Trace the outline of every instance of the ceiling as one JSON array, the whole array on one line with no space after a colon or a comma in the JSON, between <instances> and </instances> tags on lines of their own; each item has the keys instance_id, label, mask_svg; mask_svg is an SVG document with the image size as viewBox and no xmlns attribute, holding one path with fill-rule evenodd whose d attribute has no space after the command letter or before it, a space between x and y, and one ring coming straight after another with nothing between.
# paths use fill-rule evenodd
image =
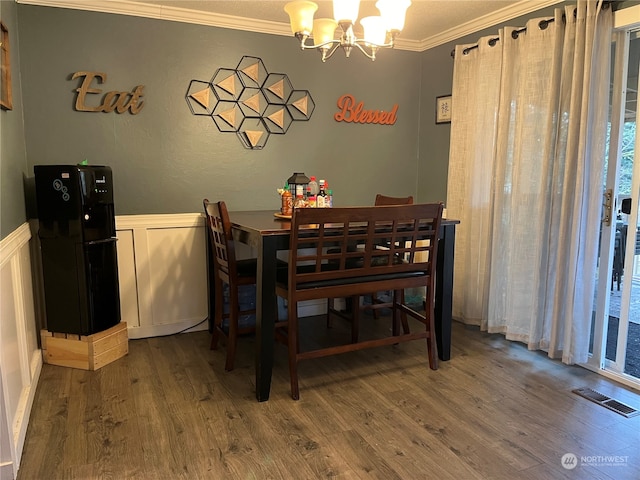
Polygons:
<instances>
[{"instance_id":1,"label":"ceiling","mask_svg":"<svg viewBox=\"0 0 640 480\"><path fill-rule=\"evenodd\" d=\"M239 0L232 1L210 0L15 0L19 3L116 13L178 21L280 35L292 35L284 8L287 1L261 1ZM416 51L422 51L551 5L562 3L562 0L501 0L497 1L475 0L414 0L407 11L405 28L398 38L395 48ZM362 0L360 8L360 17L378 14L374 0ZM332 17L332 1L315 1L319 6L316 17Z\"/></svg>"}]
</instances>

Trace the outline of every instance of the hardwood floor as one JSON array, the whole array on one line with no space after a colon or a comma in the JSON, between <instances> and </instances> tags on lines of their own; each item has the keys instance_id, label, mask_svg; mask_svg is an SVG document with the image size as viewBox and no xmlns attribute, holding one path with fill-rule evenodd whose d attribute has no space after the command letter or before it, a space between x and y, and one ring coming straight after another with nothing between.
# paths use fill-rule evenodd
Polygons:
<instances>
[{"instance_id":1,"label":"hardwood floor","mask_svg":"<svg viewBox=\"0 0 640 480\"><path fill-rule=\"evenodd\" d=\"M270 401L259 404L254 397L253 338L240 339L235 371L224 372L224 348L210 352L208 332L129 341L129 355L95 372L43 365L18 476L19 480L58 479L314 479L318 478L439 479L640 479L640 416L626 418L570 392L576 387L589 387L640 409L640 395L583 368L565 366L514 342L455 323L451 362L441 362L438 371L429 371L425 342L419 341L303 362L300 367L301 400L291 400L285 346L278 346ZM336 334L348 339L349 329L336 318L334 329L326 330L324 316L305 322L321 341ZM562 468L561 459L566 452L577 455L577 466L572 470ZM388 319L370 320L374 328L388 329ZM614 460L618 465L601 465Z\"/></svg>"}]
</instances>

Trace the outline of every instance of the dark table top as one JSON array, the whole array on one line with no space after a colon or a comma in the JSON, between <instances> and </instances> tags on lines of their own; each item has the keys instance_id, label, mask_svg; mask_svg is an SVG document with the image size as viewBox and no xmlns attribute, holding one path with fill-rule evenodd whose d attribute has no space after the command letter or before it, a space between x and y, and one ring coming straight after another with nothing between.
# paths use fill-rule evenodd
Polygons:
<instances>
[{"instance_id":1,"label":"dark table top","mask_svg":"<svg viewBox=\"0 0 640 480\"><path fill-rule=\"evenodd\" d=\"M274 214L279 213L273 210L259 210L255 211L232 211L228 213L233 227L243 230L251 230L263 236L270 235L280 235L290 233L291 227L291 223L290 219L277 218ZM459 220L449 219L442 219L442 225L451 225L460 223ZM310 228L314 228L312 225Z\"/></svg>"}]
</instances>

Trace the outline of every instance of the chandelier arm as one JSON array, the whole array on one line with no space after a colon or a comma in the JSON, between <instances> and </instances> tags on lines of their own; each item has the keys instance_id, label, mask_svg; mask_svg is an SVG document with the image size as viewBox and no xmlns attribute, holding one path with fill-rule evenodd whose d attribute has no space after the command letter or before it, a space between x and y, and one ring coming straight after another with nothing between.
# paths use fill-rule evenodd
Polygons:
<instances>
[{"instance_id":1,"label":"chandelier arm","mask_svg":"<svg viewBox=\"0 0 640 480\"><path fill-rule=\"evenodd\" d=\"M309 35L301 33L297 33L296 36L300 42L300 47L302 50L315 49L319 49L336 43L338 47L341 40L334 39L317 45L311 44L307 44L306 41L311 38Z\"/></svg>"},{"instance_id":2,"label":"chandelier arm","mask_svg":"<svg viewBox=\"0 0 640 480\"><path fill-rule=\"evenodd\" d=\"M322 62L326 62L334 54L338 47L342 47L347 57L349 57L351 49L355 46L368 58L375 62L376 56L376 52L381 48L394 48L394 36L392 33L390 43L378 44L367 42L363 39L358 39L354 34L351 23L342 25L343 33L340 39L333 39L318 45L305 43L312 37L306 32L299 32L295 34L300 43L300 48L303 50L315 49L322 53ZM368 52L365 47L369 48L372 52Z\"/></svg>"},{"instance_id":3,"label":"chandelier arm","mask_svg":"<svg viewBox=\"0 0 640 480\"><path fill-rule=\"evenodd\" d=\"M371 53L367 52L363 46L362 47L361 42L358 41L353 44L354 45L367 57L373 61L375 61L376 57L376 52L378 48L373 44L365 44L371 48Z\"/></svg>"},{"instance_id":4,"label":"chandelier arm","mask_svg":"<svg viewBox=\"0 0 640 480\"><path fill-rule=\"evenodd\" d=\"M377 49L384 48L391 48L395 47L393 42L381 44L371 43L373 42L367 42L366 40L362 39L357 39L353 44L374 47Z\"/></svg>"},{"instance_id":5,"label":"chandelier arm","mask_svg":"<svg viewBox=\"0 0 640 480\"><path fill-rule=\"evenodd\" d=\"M341 45L339 41L335 41L331 42L326 42L327 44L329 43L333 43L333 45L330 49L326 48L322 49L322 61L324 62L330 58Z\"/></svg>"}]
</instances>

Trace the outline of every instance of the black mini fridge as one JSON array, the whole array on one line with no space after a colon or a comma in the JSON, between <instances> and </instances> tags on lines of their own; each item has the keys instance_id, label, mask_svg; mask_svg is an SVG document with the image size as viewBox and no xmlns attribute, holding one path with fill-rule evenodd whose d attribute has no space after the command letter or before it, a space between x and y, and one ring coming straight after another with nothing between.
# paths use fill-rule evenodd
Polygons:
<instances>
[{"instance_id":1,"label":"black mini fridge","mask_svg":"<svg viewBox=\"0 0 640 480\"><path fill-rule=\"evenodd\" d=\"M51 332L85 335L90 335L107 329L120 323L120 308L112 172L109 166L61 165L40 165L34 167L42 263L47 329Z\"/></svg>"}]
</instances>

